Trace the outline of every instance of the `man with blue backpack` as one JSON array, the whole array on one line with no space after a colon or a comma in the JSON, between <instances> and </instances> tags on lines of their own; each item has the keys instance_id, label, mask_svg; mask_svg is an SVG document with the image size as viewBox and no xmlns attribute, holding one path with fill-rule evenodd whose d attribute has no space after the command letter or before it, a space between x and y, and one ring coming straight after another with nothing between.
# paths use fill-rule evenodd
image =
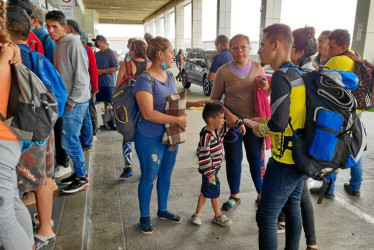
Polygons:
<instances>
[{"instance_id":1,"label":"man with blue backpack","mask_svg":"<svg viewBox=\"0 0 374 250\"><path fill-rule=\"evenodd\" d=\"M289 124L290 117L292 126L296 129L301 129L305 127L306 101L306 97L305 84L300 74L287 66L296 67L291 63L290 54L293 44L293 36L289 27L283 24L274 24L267 27L263 30L263 35L258 54L259 54L263 65L270 64L275 71L272 78L271 91L271 108L272 114L271 118L253 118L253 120L246 121L247 126L251 127L254 134L260 137L267 136L271 136L272 140L272 156L269 160L263 180L261 200L259 204L256 219L259 230L259 250L275 250L278 248L277 221L278 216L284 206L287 220L286 229L286 243L287 249L299 249L299 244L302 227L302 222L300 208L300 201L305 177L297 168L292 156L293 147L291 142L293 137L293 133ZM264 89L270 89L267 83Z\"/></svg>"}]
</instances>

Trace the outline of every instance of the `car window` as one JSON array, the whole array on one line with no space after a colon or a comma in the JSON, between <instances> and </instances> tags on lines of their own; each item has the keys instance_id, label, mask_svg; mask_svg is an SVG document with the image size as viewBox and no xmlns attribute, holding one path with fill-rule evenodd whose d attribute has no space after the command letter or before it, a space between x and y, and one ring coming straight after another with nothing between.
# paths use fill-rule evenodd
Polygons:
<instances>
[{"instance_id":1,"label":"car window","mask_svg":"<svg viewBox=\"0 0 374 250\"><path fill-rule=\"evenodd\" d=\"M186 59L188 61L192 63L195 63L196 52L192 52L190 53L189 53Z\"/></svg>"},{"instance_id":2,"label":"car window","mask_svg":"<svg viewBox=\"0 0 374 250\"><path fill-rule=\"evenodd\" d=\"M210 68L212 63L213 57L218 53L205 53L205 55L207 62L208 68Z\"/></svg>"},{"instance_id":3,"label":"car window","mask_svg":"<svg viewBox=\"0 0 374 250\"><path fill-rule=\"evenodd\" d=\"M201 60L199 61L204 62L205 61L204 58L203 53L197 53L196 60Z\"/></svg>"}]
</instances>

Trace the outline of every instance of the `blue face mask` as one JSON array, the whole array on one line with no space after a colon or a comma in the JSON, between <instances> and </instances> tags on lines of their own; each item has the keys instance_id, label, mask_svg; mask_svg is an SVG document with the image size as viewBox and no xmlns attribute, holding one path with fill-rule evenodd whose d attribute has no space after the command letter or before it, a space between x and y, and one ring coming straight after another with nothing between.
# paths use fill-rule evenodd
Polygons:
<instances>
[{"instance_id":1,"label":"blue face mask","mask_svg":"<svg viewBox=\"0 0 374 250\"><path fill-rule=\"evenodd\" d=\"M35 27L36 26L32 27L29 29L32 31L34 31Z\"/></svg>"},{"instance_id":2,"label":"blue face mask","mask_svg":"<svg viewBox=\"0 0 374 250\"><path fill-rule=\"evenodd\" d=\"M166 71L168 69L164 61L163 63L162 61L161 65L164 71Z\"/></svg>"}]
</instances>

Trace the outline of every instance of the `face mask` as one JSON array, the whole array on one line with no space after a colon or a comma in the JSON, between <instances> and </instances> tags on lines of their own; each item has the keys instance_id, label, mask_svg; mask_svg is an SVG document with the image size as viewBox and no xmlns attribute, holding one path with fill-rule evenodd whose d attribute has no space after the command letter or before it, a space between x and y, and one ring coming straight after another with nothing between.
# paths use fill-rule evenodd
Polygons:
<instances>
[{"instance_id":1,"label":"face mask","mask_svg":"<svg viewBox=\"0 0 374 250\"><path fill-rule=\"evenodd\" d=\"M162 67L165 72L167 69L168 69L165 62L163 61L161 64Z\"/></svg>"},{"instance_id":2,"label":"face mask","mask_svg":"<svg viewBox=\"0 0 374 250\"><path fill-rule=\"evenodd\" d=\"M96 48L100 48L98 44L95 42L95 44L94 44Z\"/></svg>"},{"instance_id":3,"label":"face mask","mask_svg":"<svg viewBox=\"0 0 374 250\"><path fill-rule=\"evenodd\" d=\"M29 29L32 31L34 31L35 27L36 26L32 27Z\"/></svg>"}]
</instances>

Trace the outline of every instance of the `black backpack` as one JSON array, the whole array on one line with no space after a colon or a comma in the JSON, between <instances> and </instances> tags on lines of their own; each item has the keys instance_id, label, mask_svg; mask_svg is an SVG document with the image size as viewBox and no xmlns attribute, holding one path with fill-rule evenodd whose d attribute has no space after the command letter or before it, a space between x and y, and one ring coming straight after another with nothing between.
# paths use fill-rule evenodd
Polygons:
<instances>
[{"instance_id":1,"label":"black backpack","mask_svg":"<svg viewBox=\"0 0 374 250\"><path fill-rule=\"evenodd\" d=\"M350 168L356 165L366 147L366 133L362 123L356 113L357 102L351 91L357 87L358 79L354 73L334 70L327 71L314 71L301 73L305 82L306 94L306 113L305 128L294 132L292 156L299 170L304 174L310 177L322 180L325 189L327 183L326 176L332 174L336 174L339 169L343 169ZM323 194L322 193L318 202L322 201ZM330 180L327 192L332 184ZM291 130L292 126L290 122Z\"/></svg>"},{"instance_id":2,"label":"black backpack","mask_svg":"<svg viewBox=\"0 0 374 250\"><path fill-rule=\"evenodd\" d=\"M7 110L7 115L5 118L0 112L0 118L6 126L10 128L11 132L20 140L37 141L44 141L50 134L58 117L58 105L54 94L48 90L41 80L30 70L25 65L21 64L17 66L11 64L11 86Z\"/></svg>"}]
</instances>

